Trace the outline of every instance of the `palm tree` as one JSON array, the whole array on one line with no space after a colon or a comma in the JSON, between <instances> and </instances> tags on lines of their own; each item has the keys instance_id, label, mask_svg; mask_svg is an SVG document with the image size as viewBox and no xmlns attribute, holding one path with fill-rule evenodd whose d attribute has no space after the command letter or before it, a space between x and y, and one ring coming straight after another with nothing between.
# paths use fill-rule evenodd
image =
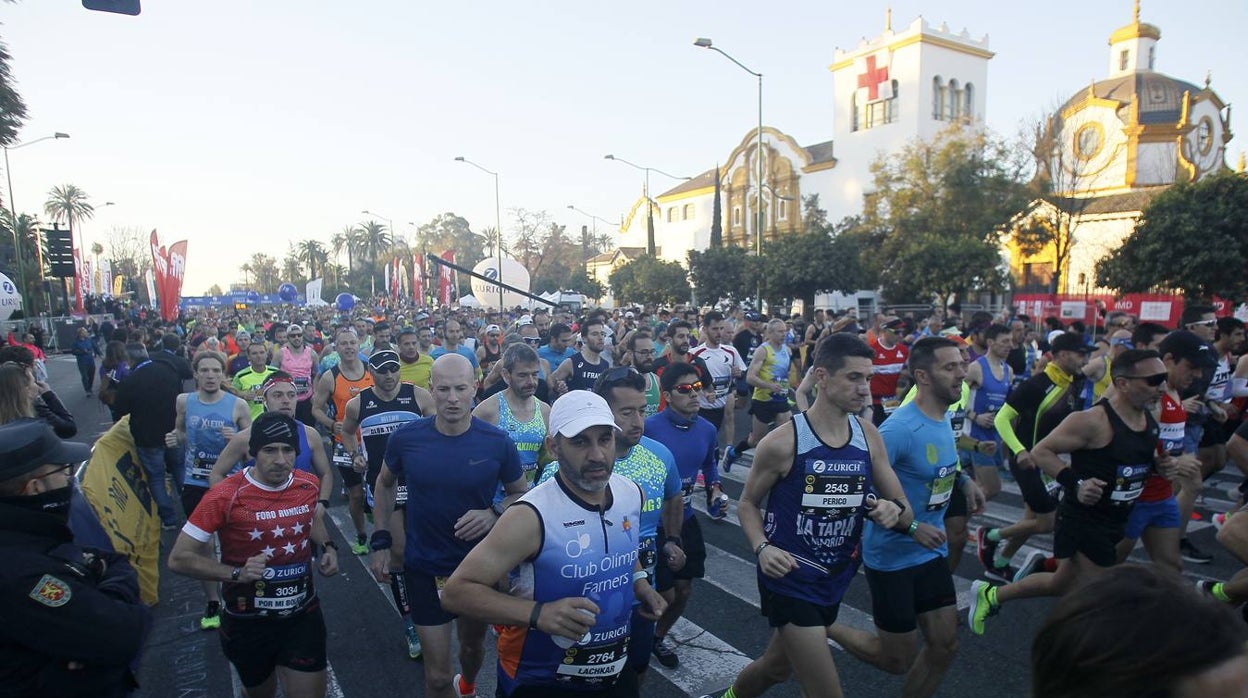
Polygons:
<instances>
[{"instance_id":1,"label":"palm tree","mask_svg":"<svg viewBox=\"0 0 1248 698\"><path fill-rule=\"evenodd\" d=\"M44 212L55 222L65 221L72 234L75 222L92 219L94 215L94 208L89 202L89 194L71 183L54 187L49 193L49 197L44 205Z\"/></svg>"},{"instance_id":2,"label":"palm tree","mask_svg":"<svg viewBox=\"0 0 1248 698\"><path fill-rule=\"evenodd\" d=\"M369 269L371 290L375 293L375 284L378 258L392 247L392 235L385 225L377 221L370 220L362 224L359 230L359 244L358 248L361 256L369 262Z\"/></svg>"},{"instance_id":3,"label":"palm tree","mask_svg":"<svg viewBox=\"0 0 1248 698\"><path fill-rule=\"evenodd\" d=\"M326 259L326 250L321 242L313 239L305 239L295 243L295 254L302 264L306 264L309 271L308 278L313 279L317 278L318 264L323 271L323 266Z\"/></svg>"},{"instance_id":4,"label":"palm tree","mask_svg":"<svg viewBox=\"0 0 1248 698\"><path fill-rule=\"evenodd\" d=\"M28 214L20 214L14 227L11 213L6 209L0 209L0 221L4 230L5 243L16 239L19 248L14 251L15 260L20 253L22 266L27 270L25 288L20 289L23 296L33 302L40 300L39 281L47 276L43 269L39 269L39 260L46 257L46 247L38 231L40 224L36 217Z\"/></svg>"},{"instance_id":5,"label":"palm tree","mask_svg":"<svg viewBox=\"0 0 1248 698\"><path fill-rule=\"evenodd\" d=\"M353 269L353 253L358 244L359 230L355 226L347 225L339 232L334 234L331 239L331 244L336 260L342 252L346 250L347 256L347 276L349 277Z\"/></svg>"},{"instance_id":6,"label":"palm tree","mask_svg":"<svg viewBox=\"0 0 1248 698\"><path fill-rule=\"evenodd\" d=\"M0 146L10 146L16 142L17 134L27 117L27 111L25 103L16 88L11 73L10 63L11 57L5 44L0 43Z\"/></svg>"}]
</instances>

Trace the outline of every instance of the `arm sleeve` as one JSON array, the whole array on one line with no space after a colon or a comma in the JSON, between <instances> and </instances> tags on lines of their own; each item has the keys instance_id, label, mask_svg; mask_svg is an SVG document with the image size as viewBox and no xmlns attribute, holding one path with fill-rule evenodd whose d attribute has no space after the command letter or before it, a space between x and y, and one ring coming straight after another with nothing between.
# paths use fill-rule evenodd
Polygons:
<instances>
[{"instance_id":1,"label":"arm sleeve","mask_svg":"<svg viewBox=\"0 0 1248 698\"><path fill-rule=\"evenodd\" d=\"M1233 378L1232 385L1232 397L1248 397L1248 378Z\"/></svg>"},{"instance_id":2,"label":"arm sleeve","mask_svg":"<svg viewBox=\"0 0 1248 698\"><path fill-rule=\"evenodd\" d=\"M59 439L70 439L78 433L75 419L72 414L68 412L58 397L53 391L49 390L40 395L40 400L35 403L36 410L38 417L51 425Z\"/></svg>"},{"instance_id":3,"label":"arm sleeve","mask_svg":"<svg viewBox=\"0 0 1248 698\"><path fill-rule=\"evenodd\" d=\"M997 413L994 419L994 426L1005 445L1016 455L1026 449L1013 429L1013 420L1017 418L1018 413L1012 405L1007 402Z\"/></svg>"}]
</instances>

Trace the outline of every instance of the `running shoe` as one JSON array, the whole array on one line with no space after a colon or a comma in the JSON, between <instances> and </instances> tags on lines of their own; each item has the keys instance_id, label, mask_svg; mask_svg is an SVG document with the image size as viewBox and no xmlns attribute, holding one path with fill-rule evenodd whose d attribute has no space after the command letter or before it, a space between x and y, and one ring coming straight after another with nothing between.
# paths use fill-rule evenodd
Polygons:
<instances>
[{"instance_id":1,"label":"running shoe","mask_svg":"<svg viewBox=\"0 0 1248 698\"><path fill-rule=\"evenodd\" d=\"M999 567L985 568L984 577L989 580L1001 584L1008 584L1012 582L1017 574L1017 570L1009 565Z\"/></svg>"},{"instance_id":2,"label":"running shoe","mask_svg":"<svg viewBox=\"0 0 1248 698\"><path fill-rule=\"evenodd\" d=\"M1189 539L1183 538L1179 543L1181 558L1185 561L1197 564L1207 564L1211 563L1213 559L1212 555L1201 550L1191 543Z\"/></svg>"},{"instance_id":3,"label":"running shoe","mask_svg":"<svg viewBox=\"0 0 1248 698\"><path fill-rule=\"evenodd\" d=\"M733 464L739 456L734 446L728 446L725 450L719 465L721 472L729 472Z\"/></svg>"},{"instance_id":4,"label":"running shoe","mask_svg":"<svg viewBox=\"0 0 1248 698\"><path fill-rule=\"evenodd\" d=\"M219 601L209 601L203 615L200 620L200 626L201 630L211 630L218 629L221 624L220 612L221 608Z\"/></svg>"},{"instance_id":5,"label":"running shoe","mask_svg":"<svg viewBox=\"0 0 1248 698\"><path fill-rule=\"evenodd\" d=\"M968 611L968 623L974 635L983 635L984 631L985 620L999 611L999 605L994 603L995 595L994 588L988 583L980 579L972 583L971 589L972 595Z\"/></svg>"},{"instance_id":6,"label":"running shoe","mask_svg":"<svg viewBox=\"0 0 1248 698\"><path fill-rule=\"evenodd\" d=\"M414 659L419 659L422 654L422 648L415 626L409 624L405 626L405 634L407 643L409 658Z\"/></svg>"},{"instance_id":7,"label":"running shoe","mask_svg":"<svg viewBox=\"0 0 1248 698\"><path fill-rule=\"evenodd\" d=\"M666 637L662 638L656 638L652 650L653 655L656 657L661 665L669 669L676 669L679 665L679 658L671 644Z\"/></svg>"},{"instance_id":8,"label":"running shoe","mask_svg":"<svg viewBox=\"0 0 1248 698\"><path fill-rule=\"evenodd\" d=\"M727 694L731 687L722 689L713 693L704 694L699 698L722 698Z\"/></svg>"},{"instance_id":9,"label":"running shoe","mask_svg":"<svg viewBox=\"0 0 1248 698\"><path fill-rule=\"evenodd\" d=\"M1202 596L1206 596L1210 598L1216 598L1213 594L1213 587L1217 582L1213 580L1199 579L1195 581L1195 588Z\"/></svg>"},{"instance_id":10,"label":"running shoe","mask_svg":"<svg viewBox=\"0 0 1248 698\"><path fill-rule=\"evenodd\" d=\"M370 552L367 540L364 535L357 535L357 539L351 546L351 550L354 555L361 556L366 555Z\"/></svg>"},{"instance_id":11,"label":"running shoe","mask_svg":"<svg viewBox=\"0 0 1248 698\"><path fill-rule=\"evenodd\" d=\"M1038 550L1033 550L1019 567L1010 581L1017 582L1030 575L1038 571L1043 571L1043 567L1047 556L1042 552Z\"/></svg>"},{"instance_id":12,"label":"running shoe","mask_svg":"<svg viewBox=\"0 0 1248 698\"><path fill-rule=\"evenodd\" d=\"M462 674L455 674L453 681L453 685L457 695L461 698L475 698L476 694L475 689L475 684L470 686L464 683Z\"/></svg>"},{"instance_id":13,"label":"running shoe","mask_svg":"<svg viewBox=\"0 0 1248 698\"><path fill-rule=\"evenodd\" d=\"M996 570L995 557L1000 542L989 541L988 534L992 529L986 526L980 526L977 532L977 555L981 564L986 571Z\"/></svg>"}]
</instances>

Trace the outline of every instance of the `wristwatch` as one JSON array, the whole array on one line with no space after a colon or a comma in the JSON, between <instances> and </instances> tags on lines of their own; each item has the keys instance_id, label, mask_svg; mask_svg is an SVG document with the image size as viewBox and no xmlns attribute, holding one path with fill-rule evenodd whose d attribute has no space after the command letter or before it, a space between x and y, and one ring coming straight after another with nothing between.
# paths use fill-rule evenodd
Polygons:
<instances>
[{"instance_id":1,"label":"wristwatch","mask_svg":"<svg viewBox=\"0 0 1248 698\"><path fill-rule=\"evenodd\" d=\"M238 567L232 569L230 576L231 581L238 581L240 577L242 569Z\"/></svg>"}]
</instances>

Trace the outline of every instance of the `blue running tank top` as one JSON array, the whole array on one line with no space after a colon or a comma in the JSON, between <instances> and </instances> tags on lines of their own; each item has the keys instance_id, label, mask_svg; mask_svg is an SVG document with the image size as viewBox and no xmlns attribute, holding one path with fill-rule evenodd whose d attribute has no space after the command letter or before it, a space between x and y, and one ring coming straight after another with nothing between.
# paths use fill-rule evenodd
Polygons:
<instances>
[{"instance_id":1,"label":"blue running tank top","mask_svg":"<svg viewBox=\"0 0 1248 698\"><path fill-rule=\"evenodd\" d=\"M768 541L795 557L798 568L776 580L758 571L760 583L775 593L826 607L839 603L858 568L859 558L857 551L864 525L866 495L872 491L872 469L869 448L857 417L849 416L850 436L845 446L833 447L823 443L811 428L805 412L793 416L796 445L794 461L788 473L773 485L768 497L764 528Z\"/></svg>"},{"instance_id":2,"label":"blue running tank top","mask_svg":"<svg viewBox=\"0 0 1248 698\"><path fill-rule=\"evenodd\" d=\"M519 686L588 691L603 691L613 685L626 665L634 597L633 570L638 558L639 517L643 498L639 486L614 472L608 483L611 505L604 510L586 502L556 477L528 491L516 505L531 507L541 522L542 542L536 558L521 564L511 582L510 595L546 603L569 597L588 598L600 608L594 625L582 640L573 644L560 637L560 645L547 634L531 630L526 626L504 626L498 640L498 681L504 695L512 693Z\"/></svg>"},{"instance_id":3,"label":"blue running tank top","mask_svg":"<svg viewBox=\"0 0 1248 698\"><path fill-rule=\"evenodd\" d=\"M542 416L540 402L536 396L531 397L534 415L527 422L519 422L502 392L497 395L499 416L499 427L508 433L516 445L526 480L531 486L534 482L540 452L547 434L546 424Z\"/></svg>"},{"instance_id":4,"label":"blue running tank top","mask_svg":"<svg viewBox=\"0 0 1248 698\"><path fill-rule=\"evenodd\" d=\"M993 374L987 355L981 357L975 360L981 366L982 382L976 393L974 404L970 408L977 415L990 413L995 415L1005 403L1009 393L1012 380L1010 366L1003 362L1003 376L1000 380ZM995 427L985 428L973 422L970 426L970 435L977 440L997 440L997 434Z\"/></svg>"},{"instance_id":5,"label":"blue running tank top","mask_svg":"<svg viewBox=\"0 0 1248 698\"><path fill-rule=\"evenodd\" d=\"M232 417L238 396L222 391L222 398L214 403L205 403L200 400L197 392L188 393L186 404L185 424L187 439L184 458L185 485L209 488L209 474L228 441L222 433L223 427L238 428Z\"/></svg>"}]
</instances>

